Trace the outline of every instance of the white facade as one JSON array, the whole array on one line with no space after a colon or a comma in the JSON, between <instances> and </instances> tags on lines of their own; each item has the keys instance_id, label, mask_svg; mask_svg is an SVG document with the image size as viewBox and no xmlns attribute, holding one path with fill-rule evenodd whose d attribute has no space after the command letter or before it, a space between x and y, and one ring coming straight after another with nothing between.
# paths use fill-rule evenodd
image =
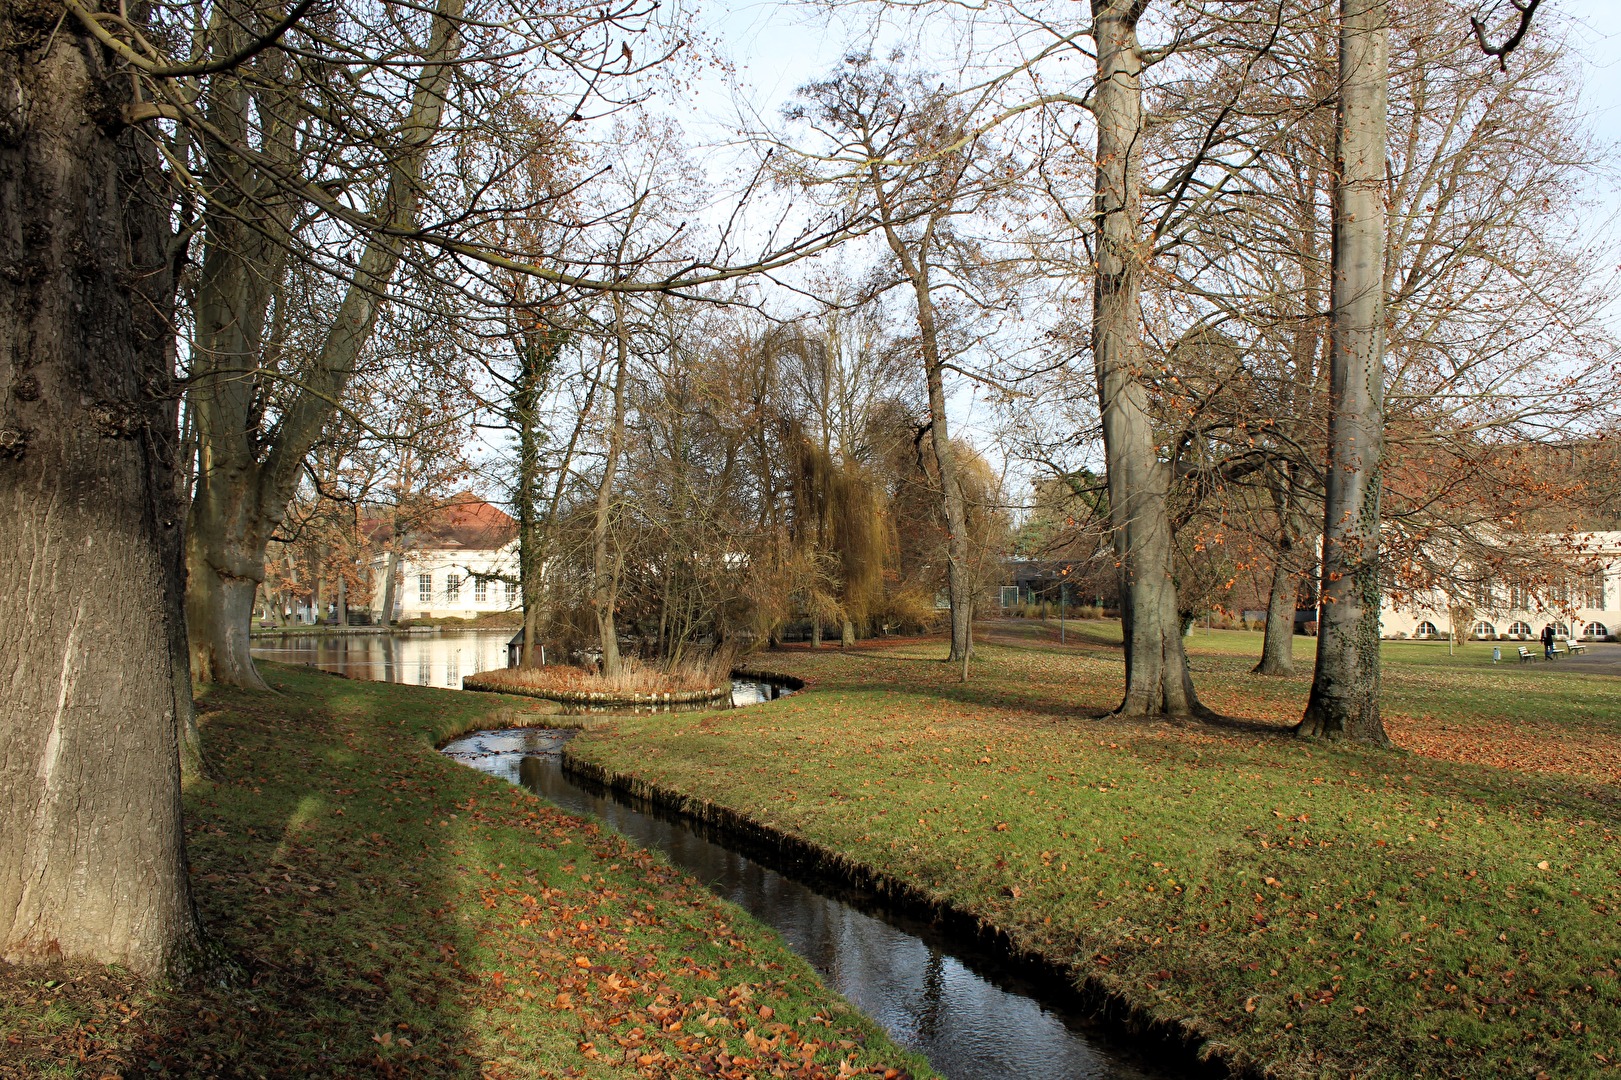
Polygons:
<instances>
[{"instance_id":1,"label":"white facade","mask_svg":"<svg viewBox=\"0 0 1621 1080\"><path fill-rule=\"evenodd\" d=\"M520 610L518 543L516 539L496 549L471 549L459 547L424 548L408 552L400 558L395 591L395 617L402 619L455 617L471 619L481 614ZM386 555L381 555L372 563L378 584L373 590L373 617L381 620L382 577L386 572Z\"/></svg>"},{"instance_id":2,"label":"white facade","mask_svg":"<svg viewBox=\"0 0 1621 1080\"><path fill-rule=\"evenodd\" d=\"M1491 587L1488 598L1469 601L1475 613L1461 632L1475 638L1534 641L1539 639L1544 626L1553 623L1557 636L1599 641L1611 635L1621 637L1621 532L1599 532L1577 536L1580 555L1600 562L1603 568L1573 575L1567 587L1547 597L1505 584ZM1444 638L1450 627L1447 598L1439 593L1418 597L1398 607L1387 600L1381 611L1381 636L1388 638Z\"/></svg>"}]
</instances>

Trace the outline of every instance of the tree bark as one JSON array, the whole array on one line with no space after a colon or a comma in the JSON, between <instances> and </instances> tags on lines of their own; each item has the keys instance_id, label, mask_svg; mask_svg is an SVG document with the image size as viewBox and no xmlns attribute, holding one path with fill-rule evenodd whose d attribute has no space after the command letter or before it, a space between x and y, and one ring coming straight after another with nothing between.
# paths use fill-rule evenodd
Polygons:
<instances>
[{"instance_id":1,"label":"tree bark","mask_svg":"<svg viewBox=\"0 0 1621 1080\"><path fill-rule=\"evenodd\" d=\"M1261 659L1252 670L1257 674L1287 676L1294 675L1293 656L1294 615L1296 608L1295 574L1287 562L1294 546L1285 529L1280 533L1273 569Z\"/></svg>"},{"instance_id":2,"label":"tree bark","mask_svg":"<svg viewBox=\"0 0 1621 1080\"><path fill-rule=\"evenodd\" d=\"M916 289L920 338L924 355L932 437L947 525L947 552L948 592L951 609L951 644L948 661L962 661L972 654L972 607L968 569L966 512L947 424L945 395L943 388L943 361L939 351L936 319L926 275Z\"/></svg>"},{"instance_id":3,"label":"tree bark","mask_svg":"<svg viewBox=\"0 0 1621 1080\"><path fill-rule=\"evenodd\" d=\"M1299 735L1388 745L1379 710L1380 524L1380 458L1383 440L1384 276L1384 198L1388 80L1388 12L1385 0L1341 0L1339 62L1340 89L1337 109L1330 331L1328 460L1325 481L1325 517L1317 658L1308 706L1296 730Z\"/></svg>"},{"instance_id":4,"label":"tree bark","mask_svg":"<svg viewBox=\"0 0 1621 1080\"><path fill-rule=\"evenodd\" d=\"M400 556L397 548L401 540L396 533L385 556L384 577L380 618L381 625L385 628L394 624L394 611L397 601Z\"/></svg>"},{"instance_id":5,"label":"tree bark","mask_svg":"<svg viewBox=\"0 0 1621 1080\"><path fill-rule=\"evenodd\" d=\"M1127 684L1119 715L1188 715L1201 711L1187 667L1173 576L1173 537L1167 506L1169 471L1156 450L1143 371L1140 299L1145 241L1142 237L1141 145L1144 135L1140 53L1135 28L1145 6L1144 0L1092 0L1098 56L1093 108L1098 132L1095 221L1098 266L1095 281L1092 343L1105 447L1110 523L1121 576L1120 598Z\"/></svg>"},{"instance_id":6,"label":"tree bark","mask_svg":"<svg viewBox=\"0 0 1621 1080\"><path fill-rule=\"evenodd\" d=\"M603 674L610 677L619 674L621 667L615 620L618 580L617 560L610 550L610 523L615 480L625 434L625 388L629 359L629 347L622 302L616 294L612 299L615 325L615 370L611 413L603 474L598 486L593 535L593 606L598 626Z\"/></svg>"},{"instance_id":7,"label":"tree bark","mask_svg":"<svg viewBox=\"0 0 1621 1080\"><path fill-rule=\"evenodd\" d=\"M188 886L181 823L178 709L181 683L172 642L179 611L170 591L176 532L174 391L168 345L173 288L168 206L149 184L161 176L147 142L124 127L119 115L130 84L99 45L56 8L12 4L0 10L0 243L7 284L0 296L0 619L0 934L0 957L9 962L80 960L121 964L143 974L170 971L193 955L198 928Z\"/></svg>"},{"instance_id":8,"label":"tree bark","mask_svg":"<svg viewBox=\"0 0 1621 1080\"><path fill-rule=\"evenodd\" d=\"M1294 620L1297 604L1296 571L1292 564L1299 532L1293 497L1293 471L1289 468L1275 486L1273 497L1279 523L1261 659L1252 670L1257 674L1289 676L1294 674L1293 655Z\"/></svg>"}]
</instances>

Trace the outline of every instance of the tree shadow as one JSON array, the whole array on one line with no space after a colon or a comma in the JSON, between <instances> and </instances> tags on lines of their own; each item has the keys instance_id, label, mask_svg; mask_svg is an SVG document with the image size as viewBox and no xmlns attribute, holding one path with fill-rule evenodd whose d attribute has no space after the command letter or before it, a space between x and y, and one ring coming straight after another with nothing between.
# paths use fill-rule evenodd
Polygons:
<instances>
[{"instance_id":1,"label":"tree shadow","mask_svg":"<svg viewBox=\"0 0 1621 1080\"><path fill-rule=\"evenodd\" d=\"M419 773L396 764L418 747L415 739L400 745L401 725L364 711L336 716L270 670L275 696L219 689L198 700L205 738L222 779L189 787L186 798L187 843L194 890L212 963L148 1011L126 1076L452 1076L476 1071L467 1027L469 975L456 959L469 945L469 930L457 921L453 858L443 845L415 842L433 809L445 807Z\"/></svg>"}]
</instances>

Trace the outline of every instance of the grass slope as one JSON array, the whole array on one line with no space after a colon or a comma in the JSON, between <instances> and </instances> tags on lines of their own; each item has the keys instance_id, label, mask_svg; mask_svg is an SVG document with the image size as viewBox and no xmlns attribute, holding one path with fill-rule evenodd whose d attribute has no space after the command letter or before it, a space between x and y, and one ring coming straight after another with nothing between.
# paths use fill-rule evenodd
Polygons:
<instances>
[{"instance_id":1,"label":"grass slope","mask_svg":"<svg viewBox=\"0 0 1621 1080\"><path fill-rule=\"evenodd\" d=\"M203 701L205 739L226 779L191 786L186 795L190 860L203 921L225 965L198 986L156 994L115 970L0 968L0 1076L540 1077L934 1075L821 984L774 935L654 857L505 783L441 757L433 744L464 730L536 720L523 700L353 681L271 667L275 695L219 691Z\"/></svg>"},{"instance_id":2,"label":"grass slope","mask_svg":"<svg viewBox=\"0 0 1621 1080\"><path fill-rule=\"evenodd\" d=\"M749 711L628 719L576 739L571 754L607 770L724 806L917 886L1010 932L1016 939L1163 1018L1184 1020L1226 1058L1288 1076L1614 1076L1621 1060L1621 844L1616 843L1621 790L1603 779L1621 741L1621 680L1548 667L1490 667L1483 649L1447 662L1444 646L1394 645L1387 653L1386 701L1398 741L1418 732L1456 759L1298 742L1285 734L1304 703L1311 657L1294 680L1251 676L1259 635L1196 633L1193 662L1206 702L1245 721L1225 726L1107 719L1122 683L1117 623L1072 628L1068 648L1040 624L1002 624L983 637L973 683L958 684L937 643L774 654L761 660L807 679L813 691ZM1517 754L1493 734L1505 732L1531 750L1537 772L1499 767L1457 747L1481 746L1486 757ZM1593 751L1572 764L1556 748L1568 744Z\"/></svg>"}]
</instances>

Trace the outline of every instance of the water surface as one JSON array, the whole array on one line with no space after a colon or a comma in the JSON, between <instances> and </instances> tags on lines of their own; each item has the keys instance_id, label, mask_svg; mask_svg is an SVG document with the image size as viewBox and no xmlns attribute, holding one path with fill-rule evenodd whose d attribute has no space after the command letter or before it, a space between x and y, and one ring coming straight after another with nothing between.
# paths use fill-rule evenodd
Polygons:
<instances>
[{"instance_id":1,"label":"water surface","mask_svg":"<svg viewBox=\"0 0 1621 1080\"><path fill-rule=\"evenodd\" d=\"M251 652L255 658L297 665L311 666L357 679L456 689L461 689L463 676L507 666L506 646L515 631L510 628L486 630L457 630L415 634L369 633L266 635L251 639Z\"/></svg>"},{"instance_id":2,"label":"water surface","mask_svg":"<svg viewBox=\"0 0 1621 1080\"><path fill-rule=\"evenodd\" d=\"M671 862L773 928L839 992L884 1027L897 1042L922 1053L949 1080L1145 1080L1185 1075L1184 1071L1158 1063L1089 1022L1063 988L1035 977L1024 979L976 946L958 947L936 928L888 910L868 898L778 871L724 845L715 831L565 775L559 757L572 732L534 729L475 732L446 744L442 752L464 763L526 787L568 811L595 817L640 845L662 851Z\"/></svg>"}]
</instances>

